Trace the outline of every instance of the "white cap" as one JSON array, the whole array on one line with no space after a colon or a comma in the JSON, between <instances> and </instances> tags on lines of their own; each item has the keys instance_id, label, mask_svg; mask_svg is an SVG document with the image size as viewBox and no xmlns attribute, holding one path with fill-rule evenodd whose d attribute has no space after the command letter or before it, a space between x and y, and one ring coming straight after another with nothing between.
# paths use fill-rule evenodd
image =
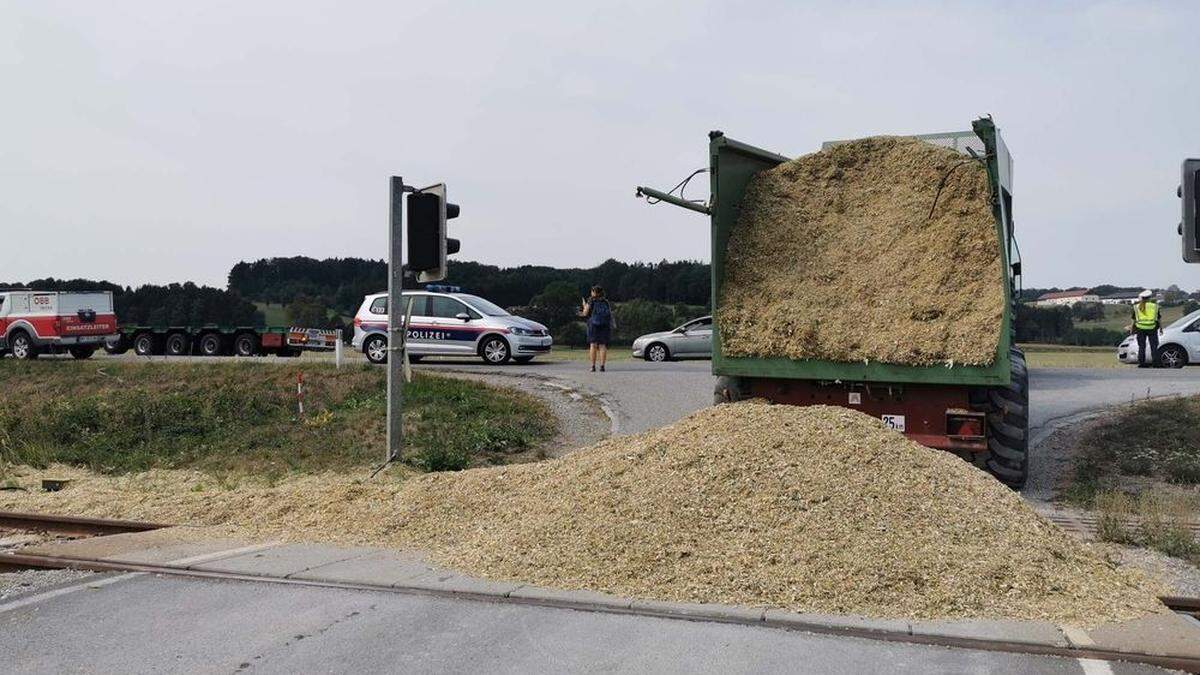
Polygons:
<instances>
[{"instance_id":1,"label":"white cap","mask_svg":"<svg viewBox=\"0 0 1200 675\"><path fill-rule=\"evenodd\" d=\"M1153 296L1152 290L1143 290L1138 297L1142 299L1147 299Z\"/></svg>"}]
</instances>

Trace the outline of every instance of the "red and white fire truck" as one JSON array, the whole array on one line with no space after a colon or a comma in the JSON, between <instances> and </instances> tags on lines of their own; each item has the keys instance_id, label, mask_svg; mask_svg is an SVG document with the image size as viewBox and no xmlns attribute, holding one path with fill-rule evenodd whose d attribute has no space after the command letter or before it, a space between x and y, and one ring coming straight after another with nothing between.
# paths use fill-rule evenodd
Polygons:
<instances>
[{"instance_id":1,"label":"red and white fire truck","mask_svg":"<svg viewBox=\"0 0 1200 675\"><path fill-rule=\"evenodd\" d=\"M17 358L32 359L43 353L69 353L77 359L86 359L102 346L107 338L117 333L118 327L111 292L51 292L19 289L15 290L0 290L0 356L10 352Z\"/></svg>"}]
</instances>

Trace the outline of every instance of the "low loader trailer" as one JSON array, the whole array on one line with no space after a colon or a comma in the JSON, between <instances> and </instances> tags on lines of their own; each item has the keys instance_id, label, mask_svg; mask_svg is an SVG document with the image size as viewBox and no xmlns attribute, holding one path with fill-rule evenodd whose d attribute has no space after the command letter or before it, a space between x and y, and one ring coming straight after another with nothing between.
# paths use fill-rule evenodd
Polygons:
<instances>
[{"instance_id":1,"label":"low loader trailer","mask_svg":"<svg viewBox=\"0 0 1200 675\"><path fill-rule=\"evenodd\" d=\"M720 321L714 321L712 371L718 377L714 397L716 404L757 397L782 404L845 406L873 416L922 445L954 452L980 466L1011 487L1021 488L1028 475L1028 374L1024 355L1013 343L1016 300L1019 296L1021 266L1012 227L1012 158L991 118L975 120L970 131L923 135L915 137L976 158L986 167L993 217L999 241L1005 301L999 343L990 366L943 365L923 366L769 358L730 357L723 353ZM711 295L714 316L720 316L720 291L725 276L728 248L748 184L757 173L788 162L791 158L739 142L718 131L709 133L710 198L706 205L648 187L638 187L638 196L666 202L709 215L711 227ZM939 186L930 185L931 196Z\"/></svg>"},{"instance_id":2,"label":"low loader trailer","mask_svg":"<svg viewBox=\"0 0 1200 675\"><path fill-rule=\"evenodd\" d=\"M282 357L294 357L307 350L334 350L340 340L339 330L287 327L222 326L210 324L201 326L169 326L123 325L115 336L108 339L103 348L110 354L121 354L131 350L138 355L189 356L241 356L274 355Z\"/></svg>"}]
</instances>

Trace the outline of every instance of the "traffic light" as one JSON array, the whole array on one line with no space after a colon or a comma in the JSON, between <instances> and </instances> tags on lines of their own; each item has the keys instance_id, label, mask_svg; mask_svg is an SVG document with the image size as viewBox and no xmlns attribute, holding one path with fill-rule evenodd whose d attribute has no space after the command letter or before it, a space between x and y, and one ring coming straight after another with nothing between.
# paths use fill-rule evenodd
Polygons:
<instances>
[{"instance_id":1,"label":"traffic light","mask_svg":"<svg viewBox=\"0 0 1200 675\"><path fill-rule=\"evenodd\" d=\"M407 197L408 214L407 227L407 241L408 249L407 270L416 273L419 282L430 282L443 280L446 276L446 256L460 251L460 240L447 237L446 220L458 217L460 211L459 206L446 201L446 188L444 184L437 184L411 193Z\"/></svg>"},{"instance_id":2,"label":"traffic light","mask_svg":"<svg viewBox=\"0 0 1200 675\"><path fill-rule=\"evenodd\" d=\"M1200 210L1196 201L1200 195L1200 159L1185 159L1182 165L1181 183L1177 194L1182 200L1182 219L1179 226L1179 234L1182 235L1183 257L1186 262L1193 263L1200 262Z\"/></svg>"}]
</instances>

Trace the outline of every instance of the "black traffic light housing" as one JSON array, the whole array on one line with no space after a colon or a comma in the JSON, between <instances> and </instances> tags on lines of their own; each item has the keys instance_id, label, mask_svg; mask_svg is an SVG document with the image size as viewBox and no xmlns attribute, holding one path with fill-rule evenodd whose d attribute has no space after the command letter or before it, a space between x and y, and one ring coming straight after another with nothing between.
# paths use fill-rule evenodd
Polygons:
<instances>
[{"instance_id":1,"label":"black traffic light housing","mask_svg":"<svg viewBox=\"0 0 1200 675\"><path fill-rule=\"evenodd\" d=\"M445 184L438 184L410 193L407 197L408 214L407 225L407 240L408 252L406 268L416 274L419 282L431 282L443 280L446 276L446 256L460 251L460 240L447 237L446 220L458 217L460 210L458 205L447 202Z\"/></svg>"},{"instance_id":2,"label":"black traffic light housing","mask_svg":"<svg viewBox=\"0 0 1200 675\"><path fill-rule=\"evenodd\" d=\"M1182 165L1181 183L1178 193L1182 200L1182 219L1178 231L1182 235L1183 257L1186 262L1193 263L1200 262L1200 211L1198 207L1197 200L1200 195L1200 159L1185 159Z\"/></svg>"}]
</instances>

